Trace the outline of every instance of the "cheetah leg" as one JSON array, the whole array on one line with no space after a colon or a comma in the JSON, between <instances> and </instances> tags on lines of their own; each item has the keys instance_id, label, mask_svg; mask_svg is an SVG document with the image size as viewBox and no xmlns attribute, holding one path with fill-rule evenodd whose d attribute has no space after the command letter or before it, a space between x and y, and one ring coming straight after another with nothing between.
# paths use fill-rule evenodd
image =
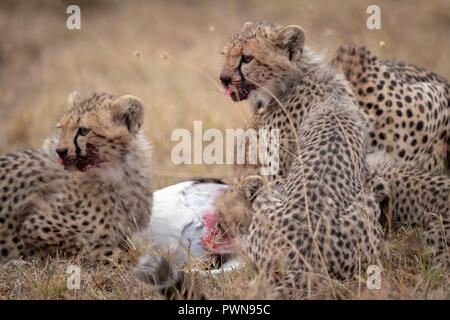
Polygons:
<instances>
[{"instance_id":1,"label":"cheetah leg","mask_svg":"<svg viewBox=\"0 0 450 320\"><path fill-rule=\"evenodd\" d=\"M364 264L379 264L379 248L381 236L381 232L379 227L380 209L378 202L374 195L368 190L362 190L352 204L346 208L347 215L346 221L341 228L342 234L347 234L348 237L356 240L356 255L359 262L361 257L361 259ZM349 265L349 267L352 271L354 266ZM345 276L349 276L354 272L351 272ZM336 238L335 241L338 242L340 238ZM349 227L344 226L349 223ZM344 269L341 273L345 273Z\"/></svg>"},{"instance_id":2,"label":"cheetah leg","mask_svg":"<svg viewBox=\"0 0 450 320\"><path fill-rule=\"evenodd\" d=\"M397 163L392 161L388 155L379 154L368 158L369 169L370 173L368 183L380 201L383 214L392 220L392 232L401 227L411 227L418 226L423 228L425 241L433 248L433 262L449 264L450 222L450 180L448 176L416 168L415 166L407 163Z\"/></svg>"},{"instance_id":3,"label":"cheetah leg","mask_svg":"<svg viewBox=\"0 0 450 320\"><path fill-rule=\"evenodd\" d=\"M101 243L100 241L85 243L81 237L76 238L72 236L68 236L64 237L60 235L58 236L52 233L54 226L51 222L45 221L39 221L39 225L32 223L34 215L31 215L24 223L21 233L29 255L34 256L42 256L48 254L52 254L60 251L67 255L77 255L79 254L89 262L95 264L109 264L113 261L129 261L120 248L111 244L105 243Z\"/></svg>"},{"instance_id":4,"label":"cheetah leg","mask_svg":"<svg viewBox=\"0 0 450 320\"><path fill-rule=\"evenodd\" d=\"M20 241L20 237L18 237L16 231L18 227L14 221L9 221L5 219L4 223L0 222L0 265L2 265L13 259L19 259L21 254L21 250L23 246Z\"/></svg>"},{"instance_id":5,"label":"cheetah leg","mask_svg":"<svg viewBox=\"0 0 450 320\"><path fill-rule=\"evenodd\" d=\"M44 203L39 203L25 219L20 230L20 236L24 243L26 255L33 256L43 256L49 254L53 254L59 251L67 255L77 255L79 254L89 262L95 264L99 263L108 264L112 261L129 261L129 259L124 259L122 250L116 245L110 244L115 241L103 239L92 240L87 242L78 228L71 230L68 225L64 228L57 227L57 221L51 216L54 215L52 208Z\"/></svg>"},{"instance_id":6,"label":"cheetah leg","mask_svg":"<svg viewBox=\"0 0 450 320\"><path fill-rule=\"evenodd\" d=\"M106 243L98 243L96 244L92 244L84 248L85 258L90 262L96 264L110 264L116 262L129 262L130 260L126 253L117 246L110 244Z\"/></svg>"},{"instance_id":7,"label":"cheetah leg","mask_svg":"<svg viewBox=\"0 0 450 320\"><path fill-rule=\"evenodd\" d=\"M24 246L24 256L43 256L47 254L58 250L65 241L64 234L59 232L59 228L46 216L47 213L52 211L44 211L39 208L34 208L32 213L26 217L20 229L20 238L22 239Z\"/></svg>"},{"instance_id":8,"label":"cheetah leg","mask_svg":"<svg viewBox=\"0 0 450 320\"><path fill-rule=\"evenodd\" d=\"M434 265L441 265L445 266L449 265L450 261L450 219L448 216L444 216L440 214L428 213L424 213L424 239L428 245L430 245L433 249L433 255L432 260Z\"/></svg>"}]
</instances>

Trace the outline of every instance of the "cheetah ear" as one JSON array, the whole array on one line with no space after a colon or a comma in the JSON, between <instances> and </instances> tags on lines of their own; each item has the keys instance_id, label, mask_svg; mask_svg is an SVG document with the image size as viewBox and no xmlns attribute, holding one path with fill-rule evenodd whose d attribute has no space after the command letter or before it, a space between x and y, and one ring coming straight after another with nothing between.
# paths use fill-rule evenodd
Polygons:
<instances>
[{"instance_id":1,"label":"cheetah ear","mask_svg":"<svg viewBox=\"0 0 450 320\"><path fill-rule=\"evenodd\" d=\"M77 91L73 91L68 97L68 104L69 108L73 108L74 107L76 102L80 101L82 98L81 94Z\"/></svg>"},{"instance_id":2,"label":"cheetah ear","mask_svg":"<svg viewBox=\"0 0 450 320\"><path fill-rule=\"evenodd\" d=\"M280 30L275 39L276 44L280 47L286 50L288 54L289 60L296 61L301 55L303 50L305 39L305 32L303 28L299 26L295 25L288 25Z\"/></svg>"},{"instance_id":3,"label":"cheetah ear","mask_svg":"<svg viewBox=\"0 0 450 320\"><path fill-rule=\"evenodd\" d=\"M131 133L135 134L140 128L143 122L143 105L141 101L137 98L133 96L129 95L125 95L118 98L113 102L112 107L112 116L113 120L120 125L125 125Z\"/></svg>"},{"instance_id":4,"label":"cheetah ear","mask_svg":"<svg viewBox=\"0 0 450 320\"><path fill-rule=\"evenodd\" d=\"M243 32L247 30L247 29L252 27L253 26L253 22L248 22L244 23L243 27L242 27L240 32L242 33Z\"/></svg>"},{"instance_id":5,"label":"cheetah ear","mask_svg":"<svg viewBox=\"0 0 450 320\"><path fill-rule=\"evenodd\" d=\"M252 202L254 200L256 193L261 191L263 187L267 184L267 183L262 176L251 175L244 178L240 183L239 188L243 193L248 201Z\"/></svg>"}]
</instances>

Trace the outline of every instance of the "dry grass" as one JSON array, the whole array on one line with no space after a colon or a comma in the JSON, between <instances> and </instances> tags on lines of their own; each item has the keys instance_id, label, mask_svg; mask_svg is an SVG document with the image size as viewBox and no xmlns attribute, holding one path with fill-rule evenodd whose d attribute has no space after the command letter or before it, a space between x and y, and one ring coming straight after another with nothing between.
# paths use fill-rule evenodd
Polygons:
<instances>
[{"instance_id":1,"label":"dry grass","mask_svg":"<svg viewBox=\"0 0 450 320\"><path fill-rule=\"evenodd\" d=\"M161 299L162 297L149 286L139 281L134 277L131 264L115 264L113 268L109 266L87 266L77 258L49 258L44 260L35 260L29 265L19 267L8 265L0 269L0 299L123 299ZM324 286L310 296L301 296L308 299L327 298L348 299L450 299L450 293L448 289L450 282L448 270L430 266L427 261L429 257L426 246L420 241L420 229L406 230L401 229L388 241L383 242L382 259L381 290L367 289L366 283L367 275L363 273L355 279L344 282L332 281L332 287ZM249 266L225 274L203 278L197 277L196 284L198 289L211 299L266 299L272 297L273 292L267 285ZM81 288L77 290L68 290L67 283L69 275L67 271L70 265L81 266ZM192 269L194 264L186 268Z\"/></svg>"},{"instance_id":2,"label":"dry grass","mask_svg":"<svg viewBox=\"0 0 450 320\"><path fill-rule=\"evenodd\" d=\"M186 128L192 132L194 120L203 120L203 130L242 127L252 114L246 103L233 104L209 78L217 79L221 63L219 51L225 39L246 21L261 20L300 24L306 29L309 45L328 49L329 58L340 44L351 42L367 45L376 55L387 58L396 58L421 65L450 79L448 30L450 26L450 3L446 1L379 1L382 12L382 30L370 31L365 27L366 9L370 2L354 0L344 2L330 0L318 1L189 1L109 1L81 1L82 27L81 31L69 31L65 27L67 1L3 1L0 8L0 154L38 146L51 133L69 93L74 90L87 94L92 91L105 91L119 95L134 94L146 104L145 133L154 143L155 189L190 177L207 176L227 178L230 173L229 166L187 165L175 167L170 160L170 152L175 143L169 140L175 128ZM80 291L71 291L66 288L66 267L73 262L61 258L35 262L21 270L11 268L0 270L0 298L15 299L142 299L159 297L133 277L130 266L83 268L84 281ZM338 298L401 298L450 299L448 272L428 266L424 259L427 249L421 244L418 230L403 230L384 242L382 290L368 290L356 281L334 285ZM249 283L254 276L250 269L203 280L200 284L211 298L263 298L267 292ZM384 47L379 46L380 41L386 42Z\"/></svg>"}]
</instances>

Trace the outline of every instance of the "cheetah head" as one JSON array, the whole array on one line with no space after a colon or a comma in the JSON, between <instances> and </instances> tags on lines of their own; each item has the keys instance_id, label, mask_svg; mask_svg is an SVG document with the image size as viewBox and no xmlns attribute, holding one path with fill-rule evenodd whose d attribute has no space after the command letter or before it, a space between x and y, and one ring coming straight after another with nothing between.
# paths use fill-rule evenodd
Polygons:
<instances>
[{"instance_id":1,"label":"cheetah head","mask_svg":"<svg viewBox=\"0 0 450 320\"><path fill-rule=\"evenodd\" d=\"M143 104L136 98L128 95L117 98L111 95L95 93L84 99L75 91L69 97L69 107L60 120L58 127L61 131L56 150L60 163L68 170L77 170L83 172L93 169L102 170L119 168L129 153L133 140L140 130L143 120Z\"/></svg>"},{"instance_id":2,"label":"cheetah head","mask_svg":"<svg viewBox=\"0 0 450 320\"><path fill-rule=\"evenodd\" d=\"M303 52L305 37L305 32L301 27L294 25L283 27L274 24L246 22L239 33L235 34L225 45L223 50L224 60L224 65L219 78L226 92L234 102L249 99L257 109L266 105L274 98L286 91L286 86L290 81Z\"/></svg>"}]
</instances>

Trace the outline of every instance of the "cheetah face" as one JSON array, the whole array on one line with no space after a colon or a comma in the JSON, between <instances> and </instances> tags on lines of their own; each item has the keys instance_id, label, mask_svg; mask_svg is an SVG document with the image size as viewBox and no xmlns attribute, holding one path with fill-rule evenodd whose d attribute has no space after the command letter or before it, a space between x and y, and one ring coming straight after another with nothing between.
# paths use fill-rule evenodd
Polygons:
<instances>
[{"instance_id":1,"label":"cheetah face","mask_svg":"<svg viewBox=\"0 0 450 320\"><path fill-rule=\"evenodd\" d=\"M230 96L235 102L247 99L252 91L257 90L257 82L252 81L249 76L251 68L255 69L260 65L254 66L256 61L252 55L240 54L234 58L233 67L227 67L228 72L224 69L220 76L220 80L225 90L225 94Z\"/></svg>"},{"instance_id":2,"label":"cheetah face","mask_svg":"<svg viewBox=\"0 0 450 320\"><path fill-rule=\"evenodd\" d=\"M99 167L103 163L107 161L99 152L98 143L95 142L96 139L102 139L102 137L95 133L89 128L81 126L77 127L73 126L64 128L61 126L62 131L61 139L56 150L61 164L68 170L74 168L83 172L90 168ZM74 152L69 152L70 148L64 146L62 142L65 135L73 137L73 140Z\"/></svg>"},{"instance_id":3,"label":"cheetah face","mask_svg":"<svg viewBox=\"0 0 450 320\"><path fill-rule=\"evenodd\" d=\"M268 104L271 100L284 92L290 76L302 52L304 40L304 32L302 28L297 26L289 26L282 28L276 25L260 23L246 23L240 32L234 36L224 47L223 52L225 62L220 76L220 80L225 90L225 94L230 96L234 102L250 98L255 107L259 108Z\"/></svg>"},{"instance_id":4,"label":"cheetah face","mask_svg":"<svg viewBox=\"0 0 450 320\"><path fill-rule=\"evenodd\" d=\"M131 144L141 126L143 117L142 104L137 98L130 96L125 96L118 98L104 94L100 95L94 94L85 99L73 94L69 99L70 108L62 117L58 125L61 133L56 150L60 162L66 170L77 170L83 172L93 169L100 170L115 170L122 165L130 149Z\"/></svg>"}]
</instances>

